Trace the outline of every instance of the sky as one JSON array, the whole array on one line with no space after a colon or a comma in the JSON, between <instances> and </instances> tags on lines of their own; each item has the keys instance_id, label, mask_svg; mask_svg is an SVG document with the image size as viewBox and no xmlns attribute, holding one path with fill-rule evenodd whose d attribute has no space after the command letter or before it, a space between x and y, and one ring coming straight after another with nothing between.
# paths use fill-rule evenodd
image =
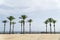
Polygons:
<instances>
[{"instance_id":1,"label":"sky","mask_svg":"<svg viewBox=\"0 0 60 40\"><path fill-rule=\"evenodd\" d=\"M0 0L0 31L3 31L3 27L4 27L2 22L3 20L7 20L8 22L6 25L6 31L9 31L9 19L8 21L7 17L12 16L14 16L16 19L12 21L16 22L15 27L15 31L20 31L20 29L21 31L20 26L21 28L20 23L17 22L21 19L18 18L22 15L27 15L28 16L26 20L25 31L29 31L29 25L27 21L28 19L32 19L33 20L31 29L33 30L31 31L41 31L39 32L44 31L45 31L45 26L44 21L49 18L52 18L56 20L57 21L56 24L56 31L60 31L60 0ZM49 23L48 26L48 31L50 31L49 27ZM52 27L52 32L53 30L53 25Z\"/></svg>"}]
</instances>

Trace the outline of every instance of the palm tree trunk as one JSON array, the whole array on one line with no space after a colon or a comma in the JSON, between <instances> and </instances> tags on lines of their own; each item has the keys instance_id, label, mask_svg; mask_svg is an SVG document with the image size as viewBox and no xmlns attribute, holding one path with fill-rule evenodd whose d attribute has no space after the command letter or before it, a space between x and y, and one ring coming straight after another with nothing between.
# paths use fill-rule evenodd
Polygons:
<instances>
[{"instance_id":1,"label":"palm tree trunk","mask_svg":"<svg viewBox=\"0 0 60 40\"><path fill-rule=\"evenodd\" d=\"M5 33L5 28L6 24L4 22L4 35Z\"/></svg>"},{"instance_id":2,"label":"palm tree trunk","mask_svg":"<svg viewBox=\"0 0 60 40\"><path fill-rule=\"evenodd\" d=\"M9 35L11 32L11 20L10 22L10 26Z\"/></svg>"},{"instance_id":3,"label":"palm tree trunk","mask_svg":"<svg viewBox=\"0 0 60 40\"><path fill-rule=\"evenodd\" d=\"M22 22L21 24L21 35L22 33Z\"/></svg>"},{"instance_id":4,"label":"palm tree trunk","mask_svg":"<svg viewBox=\"0 0 60 40\"><path fill-rule=\"evenodd\" d=\"M14 34L14 25L13 23L12 33Z\"/></svg>"},{"instance_id":5,"label":"palm tree trunk","mask_svg":"<svg viewBox=\"0 0 60 40\"><path fill-rule=\"evenodd\" d=\"M50 33L52 33L51 22L50 24Z\"/></svg>"},{"instance_id":6,"label":"palm tree trunk","mask_svg":"<svg viewBox=\"0 0 60 40\"><path fill-rule=\"evenodd\" d=\"M23 35L25 32L25 20L23 23Z\"/></svg>"},{"instance_id":7,"label":"palm tree trunk","mask_svg":"<svg viewBox=\"0 0 60 40\"><path fill-rule=\"evenodd\" d=\"M31 33L31 22L29 25L29 33Z\"/></svg>"},{"instance_id":8,"label":"palm tree trunk","mask_svg":"<svg viewBox=\"0 0 60 40\"><path fill-rule=\"evenodd\" d=\"M47 23L46 25L46 34L47 32Z\"/></svg>"},{"instance_id":9,"label":"palm tree trunk","mask_svg":"<svg viewBox=\"0 0 60 40\"><path fill-rule=\"evenodd\" d=\"M55 23L54 25L54 34L55 32Z\"/></svg>"}]
</instances>

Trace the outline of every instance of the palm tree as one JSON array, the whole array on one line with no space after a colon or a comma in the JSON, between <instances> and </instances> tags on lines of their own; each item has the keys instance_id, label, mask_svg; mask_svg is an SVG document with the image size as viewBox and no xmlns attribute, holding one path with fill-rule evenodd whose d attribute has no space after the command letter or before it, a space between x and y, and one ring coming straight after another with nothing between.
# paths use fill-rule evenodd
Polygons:
<instances>
[{"instance_id":1,"label":"palm tree","mask_svg":"<svg viewBox=\"0 0 60 40\"><path fill-rule=\"evenodd\" d=\"M4 24L4 32L5 34L5 29L7 21L8 20L4 20L2 21Z\"/></svg>"},{"instance_id":2,"label":"palm tree","mask_svg":"<svg viewBox=\"0 0 60 40\"><path fill-rule=\"evenodd\" d=\"M29 33L31 33L31 27L32 19L30 19L28 20L29 24Z\"/></svg>"},{"instance_id":3,"label":"palm tree","mask_svg":"<svg viewBox=\"0 0 60 40\"><path fill-rule=\"evenodd\" d=\"M21 15L21 17L18 17L23 20L23 33L25 33L25 19L28 17L25 15Z\"/></svg>"},{"instance_id":4,"label":"palm tree","mask_svg":"<svg viewBox=\"0 0 60 40\"><path fill-rule=\"evenodd\" d=\"M53 20L52 18L48 18L50 25L50 33L52 33L52 27L51 29L52 24L51 24Z\"/></svg>"},{"instance_id":5,"label":"palm tree","mask_svg":"<svg viewBox=\"0 0 60 40\"><path fill-rule=\"evenodd\" d=\"M46 34L47 32L47 27L48 21L47 19L44 23L46 24Z\"/></svg>"},{"instance_id":6,"label":"palm tree","mask_svg":"<svg viewBox=\"0 0 60 40\"><path fill-rule=\"evenodd\" d=\"M17 23L13 22L10 24L13 24L12 31L13 34L14 32L14 25Z\"/></svg>"},{"instance_id":7,"label":"palm tree","mask_svg":"<svg viewBox=\"0 0 60 40\"><path fill-rule=\"evenodd\" d=\"M54 23L53 27L54 25L54 34L55 32L55 26L56 20L53 20L53 25Z\"/></svg>"},{"instance_id":8,"label":"palm tree","mask_svg":"<svg viewBox=\"0 0 60 40\"><path fill-rule=\"evenodd\" d=\"M10 17L6 17L9 19L10 23L10 28L9 33L11 33L11 24L12 20L16 19L12 16L8 16Z\"/></svg>"},{"instance_id":9,"label":"palm tree","mask_svg":"<svg viewBox=\"0 0 60 40\"><path fill-rule=\"evenodd\" d=\"M21 34L22 32L22 28L23 20L19 21L20 24L21 22Z\"/></svg>"}]
</instances>

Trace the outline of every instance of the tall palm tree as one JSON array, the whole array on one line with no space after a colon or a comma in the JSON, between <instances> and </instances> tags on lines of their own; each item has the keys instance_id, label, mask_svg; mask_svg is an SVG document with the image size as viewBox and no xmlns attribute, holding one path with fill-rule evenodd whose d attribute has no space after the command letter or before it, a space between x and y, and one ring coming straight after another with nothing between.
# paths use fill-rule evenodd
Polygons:
<instances>
[{"instance_id":1,"label":"tall palm tree","mask_svg":"<svg viewBox=\"0 0 60 40\"><path fill-rule=\"evenodd\" d=\"M22 32L22 28L23 20L19 21L20 24L21 22L21 34Z\"/></svg>"},{"instance_id":2,"label":"tall palm tree","mask_svg":"<svg viewBox=\"0 0 60 40\"><path fill-rule=\"evenodd\" d=\"M52 26L51 28L52 24L51 24L53 20L52 18L48 18L50 25L50 33L52 33Z\"/></svg>"},{"instance_id":3,"label":"tall palm tree","mask_svg":"<svg viewBox=\"0 0 60 40\"><path fill-rule=\"evenodd\" d=\"M4 24L4 32L5 34L5 29L7 21L8 20L4 20L2 21Z\"/></svg>"},{"instance_id":4,"label":"tall palm tree","mask_svg":"<svg viewBox=\"0 0 60 40\"><path fill-rule=\"evenodd\" d=\"M25 19L28 17L25 15L21 15L21 17L18 17L23 20L23 35L25 32Z\"/></svg>"},{"instance_id":5,"label":"tall palm tree","mask_svg":"<svg viewBox=\"0 0 60 40\"><path fill-rule=\"evenodd\" d=\"M44 23L46 24L46 34L47 32L47 27L48 21L47 19Z\"/></svg>"},{"instance_id":6,"label":"tall palm tree","mask_svg":"<svg viewBox=\"0 0 60 40\"><path fill-rule=\"evenodd\" d=\"M53 20L54 32L55 34L55 26L56 20Z\"/></svg>"},{"instance_id":7,"label":"tall palm tree","mask_svg":"<svg viewBox=\"0 0 60 40\"><path fill-rule=\"evenodd\" d=\"M8 16L10 17L6 17L9 19L10 23L10 28L9 33L11 33L11 24L12 20L16 19L12 16Z\"/></svg>"},{"instance_id":8,"label":"tall palm tree","mask_svg":"<svg viewBox=\"0 0 60 40\"><path fill-rule=\"evenodd\" d=\"M32 19L30 19L28 20L29 24L29 33L31 33L31 27Z\"/></svg>"},{"instance_id":9,"label":"tall palm tree","mask_svg":"<svg viewBox=\"0 0 60 40\"><path fill-rule=\"evenodd\" d=\"M15 22L10 23L13 25L12 29L12 33L14 33L14 25L17 23Z\"/></svg>"}]
</instances>

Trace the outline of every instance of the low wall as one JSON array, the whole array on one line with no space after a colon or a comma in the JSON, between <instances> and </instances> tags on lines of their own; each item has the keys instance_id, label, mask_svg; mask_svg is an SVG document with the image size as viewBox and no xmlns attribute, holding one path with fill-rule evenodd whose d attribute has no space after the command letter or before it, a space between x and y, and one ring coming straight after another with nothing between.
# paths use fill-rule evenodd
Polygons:
<instances>
[{"instance_id":1,"label":"low wall","mask_svg":"<svg viewBox=\"0 0 60 40\"><path fill-rule=\"evenodd\" d=\"M0 40L60 40L60 34L0 34Z\"/></svg>"}]
</instances>

